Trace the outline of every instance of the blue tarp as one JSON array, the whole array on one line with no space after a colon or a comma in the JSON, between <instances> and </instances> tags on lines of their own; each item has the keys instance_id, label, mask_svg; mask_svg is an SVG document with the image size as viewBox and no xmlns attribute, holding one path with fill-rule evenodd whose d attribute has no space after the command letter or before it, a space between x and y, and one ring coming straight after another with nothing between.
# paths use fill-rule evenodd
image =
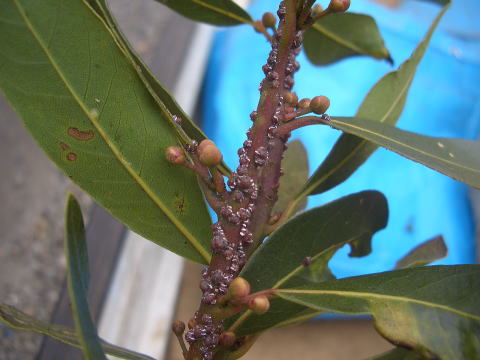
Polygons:
<instances>
[{"instance_id":1,"label":"blue tarp","mask_svg":"<svg viewBox=\"0 0 480 360\"><path fill-rule=\"evenodd\" d=\"M390 216L388 227L373 238L373 255L358 259L348 258L349 248L343 248L335 255L330 264L334 273L339 277L371 273L391 269L397 260L418 244L438 234L443 234L449 248L449 256L436 264L474 263L475 259L474 225L467 194L467 186L384 149L379 149L356 173L341 185L325 193L309 198L309 208L321 205L342 196L367 189L375 189L384 193L389 200ZM437 30L414 79L405 109L398 124L400 128L431 136L477 138L480 130L480 24L480 0L456 0ZM395 63L394 68L386 62L364 57L351 58L326 67L316 67L310 64L303 53L298 57L302 66L296 77L295 90L300 98L326 94L331 100L330 115L341 116L353 116L369 89L385 74L395 69L409 57L426 32L440 7L431 3L406 0L397 9L389 9L366 0L353 0L350 11L370 14L376 19ZM259 95L257 88L263 76L261 68L269 52L269 44L248 26L244 25L221 31L216 36L205 85L204 98L204 129L222 150L229 167L236 168L237 162L236 151L245 139L245 133L250 125L249 113L256 108ZM294 132L292 139L300 138L309 150L309 162L311 171L315 170L327 154L340 132L317 125ZM275 12L275 0L257 0L249 9L255 19L266 11Z\"/></svg>"}]
</instances>

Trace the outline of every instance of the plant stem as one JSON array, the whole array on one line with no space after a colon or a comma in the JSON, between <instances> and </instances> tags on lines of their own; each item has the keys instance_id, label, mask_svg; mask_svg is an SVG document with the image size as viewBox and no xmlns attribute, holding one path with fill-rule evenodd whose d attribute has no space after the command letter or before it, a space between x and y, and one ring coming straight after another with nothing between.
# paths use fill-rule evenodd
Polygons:
<instances>
[{"instance_id":1,"label":"plant stem","mask_svg":"<svg viewBox=\"0 0 480 360\"><path fill-rule=\"evenodd\" d=\"M272 49L266 64L263 68L266 76L260 86L260 99L256 110L250 115L254 123L247 134L248 139L244 142L244 146L238 151L240 164L236 171L231 174L228 183L230 190L225 196L226 200L219 211L217 205L218 222L213 225L212 258L209 267L202 272L203 279L200 284L202 299L199 308L194 317L193 326L186 334L186 340L191 344L187 355L187 360L213 360L219 349L219 336L223 330L223 317L219 307L219 300L227 294L229 283L237 276L249 257L264 238L264 232L269 220L273 206L277 199L278 182L282 171L280 165L289 135L287 131L277 134L285 108L283 94L293 88L293 74L298 68L295 58L299 52L303 37L303 31L297 31L297 0L286 0L281 2L278 13L280 20L277 32L272 38ZM231 350L223 348L222 352Z\"/></svg>"},{"instance_id":2,"label":"plant stem","mask_svg":"<svg viewBox=\"0 0 480 360\"><path fill-rule=\"evenodd\" d=\"M320 117L312 116L306 116L294 119L278 127L276 131L276 135L281 137L291 133L293 131L302 127L313 125L324 124L329 121L329 116L325 114Z\"/></svg>"}]
</instances>

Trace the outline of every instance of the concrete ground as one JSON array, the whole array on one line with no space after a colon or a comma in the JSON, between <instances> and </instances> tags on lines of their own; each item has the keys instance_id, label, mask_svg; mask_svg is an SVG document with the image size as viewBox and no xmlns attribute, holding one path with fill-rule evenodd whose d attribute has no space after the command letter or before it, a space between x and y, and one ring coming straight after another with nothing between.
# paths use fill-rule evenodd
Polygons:
<instances>
[{"instance_id":1,"label":"concrete ground","mask_svg":"<svg viewBox=\"0 0 480 360\"><path fill-rule=\"evenodd\" d=\"M69 182L38 147L4 99L0 96L0 167L2 175L0 185L0 301L14 306L42 320L49 320L65 275L65 262L63 254L63 209L67 190L74 190L80 197L86 211L90 200L79 192L74 185ZM0 323L0 360L26 360L33 359L40 345L41 337L35 334L13 331Z\"/></svg>"}]
</instances>

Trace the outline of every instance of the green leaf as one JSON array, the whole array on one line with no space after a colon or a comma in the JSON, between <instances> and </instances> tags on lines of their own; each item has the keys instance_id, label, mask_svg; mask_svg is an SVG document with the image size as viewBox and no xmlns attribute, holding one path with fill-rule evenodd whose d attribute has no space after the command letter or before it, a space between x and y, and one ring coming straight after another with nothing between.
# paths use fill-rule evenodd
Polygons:
<instances>
[{"instance_id":1,"label":"green leaf","mask_svg":"<svg viewBox=\"0 0 480 360\"><path fill-rule=\"evenodd\" d=\"M371 119L380 123L395 124L398 120L403 110L409 89L418 66L425 52L434 31L443 15L449 6L444 7L438 15L424 38L419 44L411 57L402 64L398 70L388 73L374 85L367 95L355 116ZM344 181L360 167L377 148L377 146L361 138L348 134L343 134L338 140L324 161L311 177L299 194L299 198L324 192L336 186Z\"/></svg>"},{"instance_id":2,"label":"green leaf","mask_svg":"<svg viewBox=\"0 0 480 360\"><path fill-rule=\"evenodd\" d=\"M393 61L388 50L385 47L384 42L377 25L374 19L367 15L352 13L338 13L325 16L320 19L310 28L306 31L304 45L307 58L316 65L327 65L343 59L354 56L369 56L378 59L385 59L392 63Z\"/></svg>"},{"instance_id":3,"label":"green leaf","mask_svg":"<svg viewBox=\"0 0 480 360\"><path fill-rule=\"evenodd\" d=\"M159 2L167 6L182 15L193 20L207 23L215 25L227 26L245 23L249 24L253 22L249 14L234 2L230 0L156 0Z\"/></svg>"},{"instance_id":4,"label":"green leaf","mask_svg":"<svg viewBox=\"0 0 480 360\"><path fill-rule=\"evenodd\" d=\"M138 54L134 50L126 38L121 31L109 8L108 3L104 0L88 0L88 2L99 16L102 18L124 54L130 62L147 89L155 100L162 111L169 115L167 118L176 132L177 137L185 144L189 139L193 139L199 142L207 138L203 132L190 118L183 110L166 88L164 88ZM219 168L225 175L231 172L223 162ZM177 116L182 119L181 126L181 131L173 119L173 115ZM188 139L185 135L188 135Z\"/></svg>"},{"instance_id":5,"label":"green leaf","mask_svg":"<svg viewBox=\"0 0 480 360\"><path fill-rule=\"evenodd\" d=\"M350 256L360 257L369 254L371 250L370 243L373 234L387 225L388 209L385 197L377 191L365 191L344 197L321 207L312 209L298 215L286 223L271 235L269 239L259 247L242 271L240 275L250 282L252 292L270 289L284 288L325 281L334 278L328 267L328 262L335 252L344 245L349 244L352 250ZM243 315L242 321L237 319L236 328L236 333L243 335L265 329L299 316L305 316L305 308L301 306L293 306L283 301L272 301L271 309L266 315ZM311 315L319 313L315 310ZM309 266L304 265L311 261ZM238 328L241 322L242 326Z\"/></svg>"},{"instance_id":6,"label":"green leaf","mask_svg":"<svg viewBox=\"0 0 480 360\"><path fill-rule=\"evenodd\" d=\"M280 179L280 186L278 194L278 200L275 205L272 213L282 212L294 198L297 191L307 181L309 173L308 156L305 147L301 141L297 139L290 142L286 151L284 159L282 161L282 167L284 171L284 175ZM306 198L299 203L295 209L295 212L305 209L307 202Z\"/></svg>"},{"instance_id":7,"label":"green leaf","mask_svg":"<svg viewBox=\"0 0 480 360\"><path fill-rule=\"evenodd\" d=\"M250 283L252 292L274 288L284 287L286 283L291 283L300 278L304 281L313 282L321 281L325 267L304 266L303 262L306 257L311 257L312 261L320 258L325 265L330 257L325 258L326 253L331 255L339 248L349 243L352 248L351 256L357 257L364 256L370 253L370 239L373 234L386 226L388 217L388 211L387 202L383 194L377 191L363 191L339 199L323 206L306 211L293 218L273 233L267 241L258 248L242 271L241 276L245 277Z\"/></svg>"},{"instance_id":8,"label":"green leaf","mask_svg":"<svg viewBox=\"0 0 480 360\"><path fill-rule=\"evenodd\" d=\"M414 352L403 348L396 348L392 350L382 354L376 356L372 358L369 359L371 360L422 360L422 356L417 353Z\"/></svg>"},{"instance_id":9,"label":"green leaf","mask_svg":"<svg viewBox=\"0 0 480 360\"><path fill-rule=\"evenodd\" d=\"M67 261L67 282L74 321L82 351L85 359L90 360L95 360L106 359L98 337L97 332L90 313L87 300L87 293L89 278L88 257L83 220L81 211L78 203L72 194L69 193L65 213L65 249Z\"/></svg>"},{"instance_id":10,"label":"green leaf","mask_svg":"<svg viewBox=\"0 0 480 360\"><path fill-rule=\"evenodd\" d=\"M82 348L74 330L68 327L46 323L38 320L8 305L0 303L0 320L10 327L17 330L33 332L51 337L51 338L75 347L78 348ZM122 359L133 360L154 360L154 358L126 349L113 345L101 340L101 343L104 351L108 354Z\"/></svg>"},{"instance_id":11,"label":"green leaf","mask_svg":"<svg viewBox=\"0 0 480 360\"><path fill-rule=\"evenodd\" d=\"M194 174L186 170L168 163L163 156L166 147L178 143L176 132L170 124L170 116L159 108L139 77L132 63L127 59L103 21L83 1L73 1L66 6L59 0L37 2L15 0L0 2L0 43L4 44L0 57L0 87L38 143L64 172L121 221L137 233L174 252L197 262L207 263L210 258L210 219Z\"/></svg>"},{"instance_id":12,"label":"green leaf","mask_svg":"<svg viewBox=\"0 0 480 360\"><path fill-rule=\"evenodd\" d=\"M405 157L422 164L446 175L480 189L480 145L479 141L450 138L442 138L426 136L402 130L390 125L360 118L331 118L329 123L332 127L357 136L393 151Z\"/></svg>"},{"instance_id":13,"label":"green leaf","mask_svg":"<svg viewBox=\"0 0 480 360\"><path fill-rule=\"evenodd\" d=\"M419 245L413 249L401 259L397 262L396 267L398 269L423 266L435 261L446 257L448 252L443 236L439 235Z\"/></svg>"},{"instance_id":14,"label":"green leaf","mask_svg":"<svg viewBox=\"0 0 480 360\"><path fill-rule=\"evenodd\" d=\"M459 265L455 266L432 266L406 269L370 275L348 278L310 285L295 289L281 290L276 294L280 297L318 311L325 311L346 314L371 314L374 318L376 329L391 342L410 348L427 358L433 354L444 360L468 360L480 358L480 284L480 265Z\"/></svg>"}]
</instances>

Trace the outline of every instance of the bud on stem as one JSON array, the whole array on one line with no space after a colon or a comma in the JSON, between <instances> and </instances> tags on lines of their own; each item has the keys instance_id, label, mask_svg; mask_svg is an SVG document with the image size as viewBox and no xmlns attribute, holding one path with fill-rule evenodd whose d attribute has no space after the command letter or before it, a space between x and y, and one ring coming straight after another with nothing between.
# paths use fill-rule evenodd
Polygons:
<instances>
[{"instance_id":1,"label":"bud on stem","mask_svg":"<svg viewBox=\"0 0 480 360\"><path fill-rule=\"evenodd\" d=\"M179 320L175 320L172 325L172 331L178 336L182 336L185 330L185 323Z\"/></svg>"},{"instance_id":2,"label":"bud on stem","mask_svg":"<svg viewBox=\"0 0 480 360\"><path fill-rule=\"evenodd\" d=\"M317 114L323 114L326 112L330 105L330 100L325 96L317 96L312 99L310 103L310 107L313 112Z\"/></svg>"},{"instance_id":3,"label":"bud on stem","mask_svg":"<svg viewBox=\"0 0 480 360\"><path fill-rule=\"evenodd\" d=\"M220 336L219 340L219 344L225 347L229 347L233 345L235 343L236 339L236 337L234 333L232 332L223 332Z\"/></svg>"},{"instance_id":4,"label":"bud on stem","mask_svg":"<svg viewBox=\"0 0 480 360\"><path fill-rule=\"evenodd\" d=\"M321 5L318 4L316 5L312 8L312 14L311 12L312 17L316 17L320 15L322 13L323 9Z\"/></svg>"},{"instance_id":5,"label":"bud on stem","mask_svg":"<svg viewBox=\"0 0 480 360\"><path fill-rule=\"evenodd\" d=\"M298 102L298 108L302 109L306 109L310 108L311 99L305 98Z\"/></svg>"},{"instance_id":6,"label":"bud on stem","mask_svg":"<svg viewBox=\"0 0 480 360\"><path fill-rule=\"evenodd\" d=\"M185 330L185 323L181 321L177 320L173 322L172 326L172 330L176 336L181 347L184 357L185 359L188 352L188 351L182 337Z\"/></svg>"},{"instance_id":7,"label":"bud on stem","mask_svg":"<svg viewBox=\"0 0 480 360\"><path fill-rule=\"evenodd\" d=\"M259 295L249 300L248 305L251 310L260 315L265 313L269 310L270 304L268 297L264 295Z\"/></svg>"},{"instance_id":8,"label":"bud on stem","mask_svg":"<svg viewBox=\"0 0 480 360\"><path fill-rule=\"evenodd\" d=\"M167 160L168 161L173 164L180 165L184 164L186 160L185 155L183 149L177 146L171 146L167 148L165 152L165 156Z\"/></svg>"},{"instance_id":9,"label":"bud on stem","mask_svg":"<svg viewBox=\"0 0 480 360\"><path fill-rule=\"evenodd\" d=\"M199 158L201 164L210 167L218 166L221 162L223 157L220 151L216 146L211 140L206 139L202 141L199 145L197 150Z\"/></svg>"},{"instance_id":10,"label":"bud on stem","mask_svg":"<svg viewBox=\"0 0 480 360\"><path fill-rule=\"evenodd\" d=\"M238 299L242 298L246 296L250 293L250 285L248 281L241 277L237 277L230 283L229 288L229 295L234 299Z\"/></svg>"},{"instance_id":11,"label":"bud on stem","mask_svg":"<svg viewBox=\"0 0 480 360\"><path fill-rule=\"evenodd\" d=\"M284 100L289 104L293 106L296 106L298 103L298 96L293 92L288 92L284 94Z\"/></svg>"},{"instance_id":12,"label":"bud on stem","mask_svg":"<svg viewBox=\"0 0 480 360\"><path fill-rule=\"evenodd\" d=\"M331 1L328 8L330 11L335 13L338 12L345 12L350 6L350 0L331 0Z\"/></svg>"},{"instance_id":13,"label":"bud on stem","mask_svg":"<svg viewBox=\"0 0 480 360\"><path fill-rule=\"evenodd\" d=\"M262 23L266 28L270 28L275 29L275 27L277 20L274 14L267 12L268 13L264 13L262 19Z\"/></svg>"}]
</instances>

